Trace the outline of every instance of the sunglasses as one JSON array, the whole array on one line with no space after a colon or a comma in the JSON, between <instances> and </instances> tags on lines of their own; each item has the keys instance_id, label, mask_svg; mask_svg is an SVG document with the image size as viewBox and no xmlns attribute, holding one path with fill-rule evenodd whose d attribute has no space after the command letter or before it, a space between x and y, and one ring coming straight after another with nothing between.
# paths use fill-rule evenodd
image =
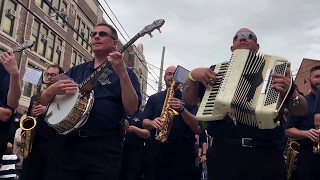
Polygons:
<instances>
[{"instance_id":1,"label":"sunglasses","mask_svg":"<svg viewBox=\"0 0 320 180\"><path fill-rule=\"evenodd\" d=\"M234 42L240 39L241 39L242 35L243 36L247 39L250 39L254 41L255 42L257 42L257 38L255 34L248 32L241 32L237 34L236 34L233 39L233 43Z\"/></svg>"},{"instance_id":2,"label":"sunglasses","mask_svg":"<svg viewBox=\"0 0 320 180\"><path fill-rule=\"evenodd\" d=\"M117 39L108 33L103 31L99 32L92 32L90 36L91 36L91 38L95 37L97 34L101 37L106 37L107 36L114 40L115 40Z\"/></svg>"}]
</instances>

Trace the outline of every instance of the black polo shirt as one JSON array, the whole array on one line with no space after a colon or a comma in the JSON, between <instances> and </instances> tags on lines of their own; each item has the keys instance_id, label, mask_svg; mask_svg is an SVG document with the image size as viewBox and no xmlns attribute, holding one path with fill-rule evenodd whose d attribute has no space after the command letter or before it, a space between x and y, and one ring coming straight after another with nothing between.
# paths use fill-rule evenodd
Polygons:
<instances>
[{"instance_id":1,"label":"black polo shirt","mask_svg":"<svg viewBox=\"0 0 320 180\"><path fill-rule=\"evenodd\" d=\"M144 145L145 140L137 135L136 133L127 131L125 136L124 147L124 151L127 152L131 152L142 151L142 149ZM142 129L142 116L143 112L139 111L134 114L135 115L129 116L129 124L137 127Z\"/></svg>"},{"instance_id":2,"label":"black polo shirt","mask_svg":"<svg viewBox=\"0 0 320 180\"><path fill-rule=\"evenodd\" d=\"M312 94L314 93L309 93L309 94L305 96L308 106L308 110L306 115L304 116L295 116L289 113L288 118L287 127L285 128L292 128L294 127L300 130L308 130L312 128L315 128L314 123L314 113L313 115L314 106L316 99L316 95ZM300 145L301 146L313 146L313 143L311 139L308 138L306 139L297 140L297 141Z\"/></svg>"},{"instance_id":3,"label":"black polo shirt","mask_svg":"<svg viewBox=\"0 0 320 180\"><path fill-rule=\"evenodd\" d=\"M86 124L80 128L92 131L102 131L112 129L118 129L120 121L124 118L125 112L122 102L120 80L116 73L113 73L108 76L109 81L104 85L98 83L94 88L94 103ZM85 80L89 75L95 71L94 66L94 60L72 67L67 73L75 82L79 84ZM140 86L137 76L131 69L127 68L126 69L138 97L139 105L141 101ZM97 77L94 82L97 81Z\"/></svg>"},{"instance_id":4,"label":"black polo shirt","mask_svg":"<svg viewBox=\"0 0 320 180\"><path fill-rule=\"evenodd\" d=\"M169 136L168 137L167 142L177 142L184 141L184 140L194 144L195 142L195 134L191 131L190 127L186 124L180 114L176 116L174 116ZM145 107L143 115L143 119L147 118L148 119L152 120L156 118L161 116L162 109L164 104L164 101L166 97L166 91L161 91L149 97L148 101ZM185 107L190 113L194 115L197 113L198 107L195 105L190 105L186 104ZM176 90L175 93L175 97L179 99L182 99L182 94L180 90ZM151 140L154 140L155 138L156 129L154 129L150 132L150 136Z\"/></svg>"},{"instance_id":5,"label":"black polo shirt","mask_svg":"<svg viewBox=\"0 0 320 180\"><path fill-rule=\"evenodd\" d=\"M208 133L208 134L214 138L216 137L231 138L235 139L246 138L251 138L255 140L268 141L274 141L283 136L284 134L284 129L279 126L273 129L259 129L254 127L248 126L239 122L238 121L236 126L233 121L221 120L217 120L213 121L208 121L207 127ZM199 83L199 96L201 100L206 90L206 88L201 84L203 83Z\"/></svg>"},{"instance_id":6,"label":"black polo shirt","mask_svg":"<svg viewBox=\"0 0 320 180\"><path fill-rule=\"evenodd\" d=\"M12 112L13 115L13 109L8 106L7 103L7 98L10 82L10 76L8 72L7 72L2 64L0 64L0 78L1 82L0 89L0 107L7 108L9 108ZM6 121L7 122L0 121L0 131L3 130L9 130L13 120L11 117L10 120Z\"/></svg>"}]
</instances>

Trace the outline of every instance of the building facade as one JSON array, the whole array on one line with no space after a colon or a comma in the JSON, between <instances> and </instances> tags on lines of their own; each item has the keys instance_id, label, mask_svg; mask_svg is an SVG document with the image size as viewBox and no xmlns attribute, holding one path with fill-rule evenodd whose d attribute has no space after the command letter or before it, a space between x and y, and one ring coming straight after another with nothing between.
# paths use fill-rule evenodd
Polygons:
<instances>
[{"instance_id":1,"label":"building facade","mask_svg":"<svg viewBox=\"0 0 320 180\"><path fill-rule=\"evenodd\" d=\"M91 45L91 39L90 34L97 23L103 22L107 22L103 17L103 12L97 0L88 1L78 0L0 0L0 53L13 48L21 44L27 40L33 40L35 43L31 49L27 49L20 53L15 53L21 78L23 77L26 67L32 67L44 71L50 64L56 64L60 66L66 71L73 66L92 60L93 56ZM22 81L23 87L23 91L18 111L22 113L26 111L30 101L31 96L35 93L35 86L27 82ZM129 48L124 53L124 57L128 57L128 61L133 63L126 63L127 66L134 65L135 58L129 55L133 48ZM121 41L118 48L122 46Z\"/></svg>"}]
</instances>

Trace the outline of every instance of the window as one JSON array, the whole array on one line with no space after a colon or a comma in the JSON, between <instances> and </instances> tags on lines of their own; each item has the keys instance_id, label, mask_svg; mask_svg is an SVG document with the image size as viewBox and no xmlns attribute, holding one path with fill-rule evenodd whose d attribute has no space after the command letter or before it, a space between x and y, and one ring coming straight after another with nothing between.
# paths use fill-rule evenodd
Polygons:
<instances>
[{"instance_id":1,"label":"window","mask_svg":"<svg viewBox=\"0 0 320 180\"><path fill-rule=\"evenodd\" d=\"M57 37L52 33L50 33L48 39L48 44L46 54L46 59L48 59L52 61L53 59L53 53L55 41L55 37Z\"/></svg>"},{"instance_id":2,"label":"window","mask_svg":"<svg viewBox=\"0 0 320 180\"><path fill-rule=\"evenodd\" d=\"M30 39L34 41L35 41L35 46L32 47L32 50L36 52L42 56L47 60L54 63L59 65L60 64L61 54L63 47L63 39L62 39L53 31L36 20L35 19L32 25L32 31Z\"/></svg>"},{"instance_id":3,"label":"window","mask_svg":"<svg viewBox=\"0 0 320 180\"><path fill-rule=\"evenodd\" d=\"M75 23L74 29L78 32L79 32L80 19L81 18L77 17ZM75 31L74 34L74 40L75 38L78 42L79 37L77 33Z\"/></svg>"},{"instance_id":4,"label":"window","mask_svg":"<svg viewBox=\"0 0 320 180\"><path fill-rule=\"evenodd\" d=\"M3 3L4 5L4 0L0 0L0 23L1 25L1 21L2 17L1 19L3 12L3 5L4 7Z\"/></svg>"},{"instance_id":5,"label":"window","mask_svg":"<svg viewBox=\"0 0 320 180\"><path fill-rule=\"evenodd\" d=\"M43 26L42 26L40 30L41 36L41 38L39 42L38 43L38 49L37 51L40 55L45 56L46 47L48 39L48 28L47 28Z\"/></svg>"},{"instance_id":6,"label":"window","mask_svg":"<svg viewBox=\"0 0 320 180\"><path fill-rule=\"evenodd\" d=\"M76 32L74 32L74 37L75 41L76 41L83 46L83 48L87 50L88 52L92 53L91 42L90 44L91 40L90 33L92 32L90 27L80 20L80 17L77 16L75 23L75 24L74 28ZM76 33L77 31L79 34L79 35Z\"/></svg>"},{"instance_id":7,"label":"window","mask_svg":"<svg viewBox=\"0 0 320 180\"><path fill-rule=\"evenodd\" d=\"M73 51L72 54L71 67L75 66L76 64L77 52L75 51Z\"/></svg>"},{"instance_id":8,"label":"window","mask_svg":"<svg viewBox=\"0 0 320 180\"><path fill-rule=\"evenodd\" d=\"M6 12L4 12L5 16L3 18L2 26L2 30L7 34L11 36L13 35L13 30L14 26L15 16L11 13L16 13L17 8L17 4L10 0L6 2L5 9L1 8L2 9ZM0 6L3 6L3 2L1 2L2 5Z\"/></svg>"},{"instance_id":9,"label":"window","mask_svg":"<svg viewBox=\"0 0 320 180\"><path fill-rule=\"evenodd\" d=\"M45 13L49 15L51 11L51 9L45 2L41 1L41 6L40 6L43 10ZM47 3L48 1L51 5L52 4L52 0L47 0Z\"/></svg>"},{"instance_id":10,"label":"window","mask_svg":"<svg viewBox=\"0 0 320 180\"><path fill-rule=\"evenodd\" d=\"M60 2L60 8L59 8L62 13L63 10L66 14L65 15L66 18L67 16L67 5L63 0L61 4ZM63 26L61 27L64 28L65 26L64 22L61 17L57 16L59 25Z\"/></svg>"},{"instance_id":11,"label":"window","mask_svg":"<svg viewBox=\"0 0 320 180\"><path fill-rule=\"evenodd\" d=\"M85 24L83 23L81 23L80 27L79 32L81 36L78 40L78 42L80 45L83 41L84 34L82 33L85 27Z\"/></svg>"},{"instance_id":12,"label":"window","mask_svg":"<svg viewBox=\"0 0 320 180\"><path fill-rule=\"evenodd\" d=\"M31 40L35 42L35 45L30 49L34 51L36 51L37 50L38 42L37 43L38 40L40 28L40 23L38 21L34 21L32 27L32 29Z\"/></svg>"},{"instance_id":13,"label":"window","mask_svg":"<svg viewBox=\"0 0 320 180\"><path fill-rule=\"evenodd\" d=\"M58 65L60 64L61 51L58 51L58 48L62 47L62 41L59 37L56 43L56 50L54 51L53 62L54 63Z\"/></svg>"},{"instance_id":14,"label":"window","mask_svg":"<svg viewBox=\"0 0 320 180\"><path fill-rule=\"evenodd\" d=\"M64 9L65 12L67 8L67 3L65 1L61 0L47 0L47 1L50 5L50 6L46 4L46 3L41 0L35 0L36 4L37 5L48 15L55 15L52 13L57 13L63 9ZM62 19L63 18L60 18L58 14L57 15L52 17L52 19L56 19L54 20L59 23L59 24L63 29L65 26L65 25Z\"/></svg>"},{"instance_id":15,"label":"window","mask_svg":"<svg viewBox=\"0 0 320 180\"><path fill-rule=\"evenodd\" d=\"M73 67L73 66L81 64L88 61L88 60L83 57L80 53L74 50L73 50L72 54L71 67Z\"/></svg>"}]
</instances>

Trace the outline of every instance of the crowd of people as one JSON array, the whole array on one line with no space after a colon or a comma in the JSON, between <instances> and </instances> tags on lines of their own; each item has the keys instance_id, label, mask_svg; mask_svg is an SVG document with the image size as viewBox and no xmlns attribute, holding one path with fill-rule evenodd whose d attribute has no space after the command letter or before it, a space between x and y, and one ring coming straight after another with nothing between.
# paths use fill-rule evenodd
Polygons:
<instances>
[{"instance_id":1,"label":"crowd of people","mask_svg":"<svg viewBox=\"0 0 320 180\"><path fill-rule=\"evenodd\" d=\"M283 109L279 114L288 113L288 118L281 118L281 125L272 129L261 129L225 118L205 123L197 120L196 116L199 104L204 97L204 92L217 83L218 75L212 68L196 68L190 71L189 76L181 89L172 85L176 66L167 67L164 75L165 89L149 97L146 105L141 105L141 97L139 80L134 72L124 64L121 53L116 51L118 40L117 31L109 24L102 23L97 25L91 35L94 58L90 61L73 67L65 73L72 79L57 80L56 77L64 71L61 67L54 65L49 66L44 74L44 80L46 87L39 96L40 104L36 104L33 96L26 116L36 116L37 123L32 144L32 150L28 157L22 157L18 149L21 144L21 134L25 131L18 127L13 128L16 134L13 151L20 159L18 163L21 169L17 171L21 180L101 180L108 179L135 180L183 180L198 180L202 179L217 180L240 180L244 179L279 180L287 179L287 170L283 153L287 137L297 141L300 146L294 173L290 179L317 179L320 168L320 155L313 152L314 144L319 143L320 111L320 101L317 97L320 81L320 66L313 67L310 72L309 80L311 85L310 94L305 96L299 92L299 87L291 84L292 78L289 66L284 75L274 73L270 76L274 79L271 87L281 94L279 99L285 102ZM111 64L113 73L107 75L108 79L101 80L97 78L93 80L94 100L91 111L85 124L79 128L65 135L60 134L45 122L46 109L52 99L58 95L74 96L78 90L78 85L94 72L105 60ZM0 148L1 156L5 154L10 137L10 129L21 94L19 74L15 57L11 50L0 55L0 76L2 80L0 88ZM259 51L258 39L254 32L246 28L238 30L232 40L231 51L245 49L254 53ZM164 142L158 141L159 132L167 134Z\"/></svg>"}]
</instances>

